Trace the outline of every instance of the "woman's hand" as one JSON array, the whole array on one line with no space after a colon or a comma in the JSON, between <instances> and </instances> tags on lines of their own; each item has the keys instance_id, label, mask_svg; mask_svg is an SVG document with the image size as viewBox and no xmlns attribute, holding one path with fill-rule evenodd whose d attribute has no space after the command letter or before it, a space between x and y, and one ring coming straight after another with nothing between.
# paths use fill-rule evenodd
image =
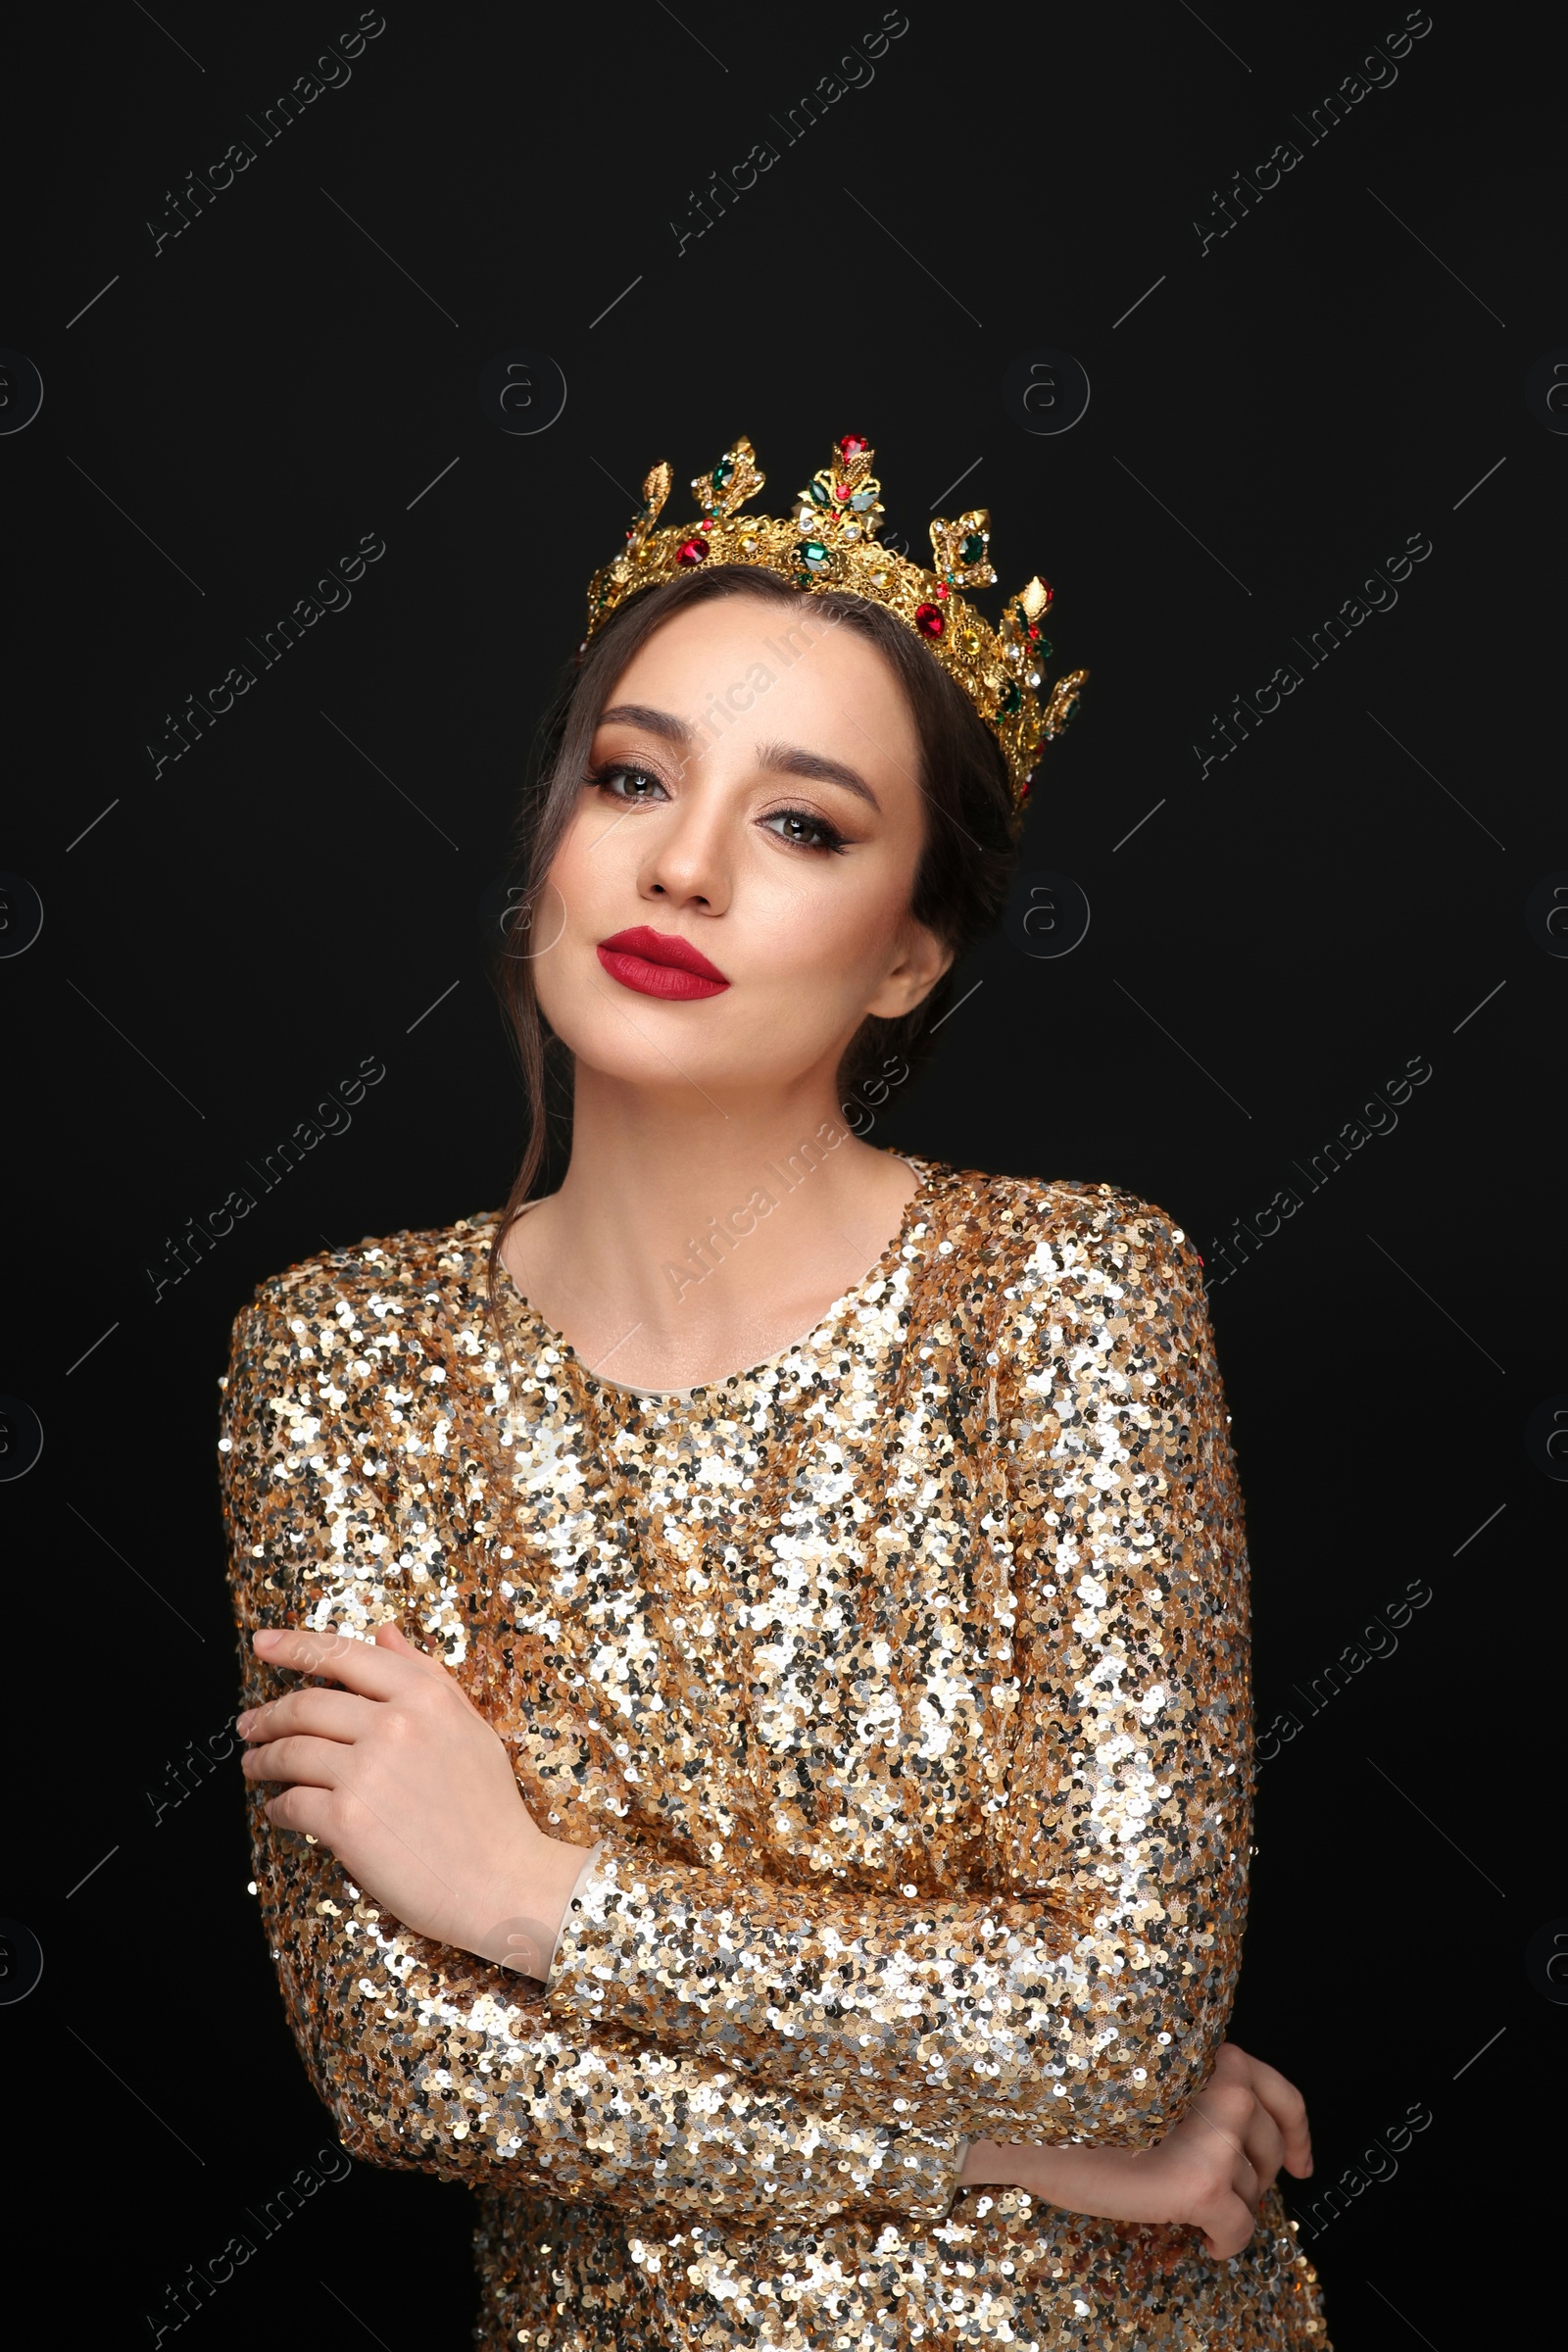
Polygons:
<instances>
[{"instance_id":1,"label":"woman's hand","mask_svg":"<svg viewBox=\"0 0 1568 2352\"><path fill-rule=\"evenodd\" d=\"M586 1851L540 1832L522 1801L506 1749L445 1665L416 1648L390 1624L381 1625L372 1643L336 1635L269 1631L254 1636L256 1654L271 1665L332 1679L342 1690L304 1687L238 1716L236 1728L248 1743L242 1766L249 1781L283 1785L265 1809L277 1827L304 1833L330 1848L356 1886L416 1933L543 1978L566 1904Z\"/></svg>"},{"instance_id":2,"label":"woman's hand","mask_svg":"<svg viewBox=\"0 0 1568 2352\"><path fill-rule=\"evenodd\" d=\"M1201 2230L1206 2251L1216 2259L1240 2253L1250 2240L1262 2197L1283 2166L1298 2179L1313 2171L1305 2105L1298 2089L1276 2071L1228 2042L1221 2045L1212 2074L1185 2115L1156 2147L1145 2150L1061 2145L1043 2148L972 2141L960 2177L960 2186L1000 2183L1017 2186L1064 2210L1129 2222L1188 2224Z\"/></svg>"}]
</instances>

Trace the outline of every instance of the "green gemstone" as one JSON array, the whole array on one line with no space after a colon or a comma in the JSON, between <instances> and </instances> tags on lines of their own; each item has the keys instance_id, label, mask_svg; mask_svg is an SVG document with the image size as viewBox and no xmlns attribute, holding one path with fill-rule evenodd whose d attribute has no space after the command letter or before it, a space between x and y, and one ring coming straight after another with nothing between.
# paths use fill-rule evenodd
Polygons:
<instances>
[{"instance_id":1,"label":"green gemstone","mask_svg":"<svg viewBox=\"0 0 1568 2352\"><path fill-rule=\"evenodd\" d=\"M1008 683L1003 694L999 707L999 715L1013 715L1022 708L1022 696L1020 686L1014 681Z\"/></svg>"},{"instance_id":2,"label":"green gemstone","mask_svg":"<svg viewBox=\"0 0 1568 2352\"><path fill-rule=\"evenodd\" d=\"M971 533L966 536L961 545L960 552L961 560L965 565L972 565L981 562L985 554L985 539L978 533Z\"/></svg>"},{"instance_id":3,"label":"green gemstone","mask_svg":"<svg viewBox=\"0 0 1568 2352\"><path fill-rule=\"evenodd\" d=\"M1042 637L1038 642L1036 653L1038 659L1043 662L1049 662L1054 656L1054 647L1050 641Z\"/></svg>"},{"instance_id":4,"label":"green gemstone","mask_svg":"<svg viewBox=\"0 0 1568 2352\"><path fill-rule=\"evenodd\" d=\"M805 571L796 574L796 583L801 586L808 588L811 584L811 573Z\"/></svg>"},{"instance_id":5,"label":"green gemstone","mask_svg":"<svg viewBox=\"0 0 1568 2352\"><path fill-rule=\"evenodd\" d=\"M822 567L828 562L828 551L823 543L813 540L807 540L802 543L801 554L803 562L813 569Z\"/></svg>"},{"instance_id":6,"label":"green gemstone","mask_svg":"<svg viewBox=\"0 0 1568 2352\"><path fill-rule=\"evenodd\" d=\"M830 502L828 490L819 479L813 477L808 486L808 494L812 502L819 506L827 506Z\"/></svg>"},{"instance_id":7,"label":"green gemstone","mask_svg":"<svg viewBox=\"0 0 1568 2352\"><path fill-rule=\"evenodd\" d=\"M721 460L712 471L711 480L713 488L717 491L722 491L733 478L735 470L733 464L727 460Z\"/></svg>"}]
</instances>

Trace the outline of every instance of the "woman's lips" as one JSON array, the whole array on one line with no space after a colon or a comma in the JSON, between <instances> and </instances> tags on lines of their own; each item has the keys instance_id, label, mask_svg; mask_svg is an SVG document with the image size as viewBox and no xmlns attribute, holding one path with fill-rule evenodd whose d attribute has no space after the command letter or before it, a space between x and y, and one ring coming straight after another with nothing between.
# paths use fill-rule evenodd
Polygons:
<instances>
[{"instance_id":1,"label":"woman's lips","mask_svg":"<svg viewBox=\"0 0 1568 2352\"><path fill-rule=\"evenodd\" d=\"M641 925L622 930L599 944L597 954L603 968L618 983L640 993L669 1001L686 1001L716 996L730 985L725 976L687 940Z\"/></svg>"}]
</instances>

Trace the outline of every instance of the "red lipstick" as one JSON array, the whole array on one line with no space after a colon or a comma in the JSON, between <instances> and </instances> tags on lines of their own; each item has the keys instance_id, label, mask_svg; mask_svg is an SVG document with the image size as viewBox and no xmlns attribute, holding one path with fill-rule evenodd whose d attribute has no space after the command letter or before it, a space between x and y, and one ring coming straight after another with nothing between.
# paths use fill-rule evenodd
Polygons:
<instances>
[{"instance_id":1,"label":"red lipstick","mask_svg":"<svg viewBox=\"0 0 1568 2352\"><path fill-rule=\"evenodd\" d=\"M597 954L602 966L614 980L636 992L672 1002L713 997L731 985L725 976L687 940L640 925L618 932L598 945Z\"/></svg>"}]
</instances>

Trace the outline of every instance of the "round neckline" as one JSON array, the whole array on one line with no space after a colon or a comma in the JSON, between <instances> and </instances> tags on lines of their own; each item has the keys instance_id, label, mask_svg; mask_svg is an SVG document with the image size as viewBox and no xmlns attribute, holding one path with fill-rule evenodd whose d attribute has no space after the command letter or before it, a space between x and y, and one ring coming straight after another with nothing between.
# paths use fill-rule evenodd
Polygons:
<instances>
[{"instance_id":1,"label":"round neckline","mask_svg":"<svg viewBox=\"0 0 1568 2352\"><path fill-rule=\"evenodd\" d=\"M863 1295L897 1266L918 1215L927 1203L937 1172L937 1164L906 1153L895 1153L915 1171L918 1182L904 1207L899 1228L873 1263L855 1284L834 1299L810 1328L775 1353L747 1368L713 1377L685 1390L658 1390L631 1386L592 1371L582 1360L572 1344L549 1322L515 1283L503 1257L499 1265L511 1310L542 1334L543 1345L557 1351L592 1387L648 1402L686 1403L716 1390L753 1383L811 1344ZM527 1203L523 1214L543 1201Z\"/></svg>"}]
</instances>

